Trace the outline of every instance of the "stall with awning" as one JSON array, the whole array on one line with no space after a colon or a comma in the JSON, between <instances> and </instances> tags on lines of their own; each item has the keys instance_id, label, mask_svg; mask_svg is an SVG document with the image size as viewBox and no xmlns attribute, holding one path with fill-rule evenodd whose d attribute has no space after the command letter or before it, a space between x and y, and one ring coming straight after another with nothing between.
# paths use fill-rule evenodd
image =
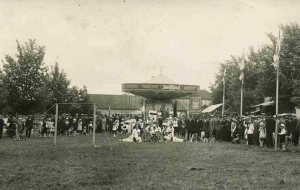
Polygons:
<instances>
[{"instance_id":1,"label":"stall with awning","mask_svg":"<svg viewBox=\"0 0 300 190\"><path fill-rule=\"evenodd\" d=\"M212 105L203 110L202 109L202 113L210 113L214 111L218 108L222 106L224 104L220 103L222 104L218 104Z\"/></svg>"}]
</instances>

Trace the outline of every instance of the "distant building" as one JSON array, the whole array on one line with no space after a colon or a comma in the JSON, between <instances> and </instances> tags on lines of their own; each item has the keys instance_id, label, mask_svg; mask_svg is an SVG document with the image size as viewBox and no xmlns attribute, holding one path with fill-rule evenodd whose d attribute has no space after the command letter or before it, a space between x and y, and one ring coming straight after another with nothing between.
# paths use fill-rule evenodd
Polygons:
<instances>
[{"instance_id":1,"label":"distant building","mask_svg":"<svg viewBox=\"0 0 300 190\"><path fill-rule=\"evenodd\" d=\"M143 97L125 94L123 95L117 95L95 94L88 94L89 100L93 103L95 103L97 107L97 111L103 114L141 114L142 110ZM212 102L211 94L208 91L204 90L200 90L199 93L176 99L177 103L177 111L180 112L185 112L190 111L188 112L193 113L193 109L192 100L195 99L199 99L200 101L201 106L205 105L209 106Z\"/></svg>"}]
</instances>

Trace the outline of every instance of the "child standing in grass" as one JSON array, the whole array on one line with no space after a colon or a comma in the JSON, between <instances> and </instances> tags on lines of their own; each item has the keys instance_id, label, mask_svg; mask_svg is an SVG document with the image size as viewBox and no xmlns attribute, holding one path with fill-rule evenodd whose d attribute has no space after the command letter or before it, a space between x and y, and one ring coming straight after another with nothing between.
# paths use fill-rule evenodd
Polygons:
<instances>
[{"instance_id":1,"label":"child standing in grass","mask_svg":"<svg viewBox=\"0 0 300 190\"><path fill-rule=\"evenodd\" d=\"M117 131L119 124L118 120L114 120L116 121L113 123L113 128L112 129L114 136L115 138L117 134Z\"/></svg>"},{"instance_id":2,"label":"child standing in grass","mask_svg":"<svg viewBox=\"0 0 300 190\"><path fill-rule=\"evenodd\" d=\"M83 129L82 125L82 121L80 118L78 121L77 132L80 134L82 134L82 129Z\"/></svg>"},{"instance_id":3,"label":"child standing in grass","mask_svg":"<svg viewBox=\"0 0 300 190\"><path fill-rule=\"evenodd\" d=\"M88 123L88 131L89 133L93 133L93 121L90 121L89 125Z\"/></svg>"},{"instance_id":4,"label":"child standing in grass","mask_svg":"<svg viewBox=\"0 0 300 190\"><path fill-rule=\"evenodd\" d=\"M285 126L284 124L280 124L278 131L279 141L279 143L280 149L285 150L285 141L286 131Z\"/></svg>"},{"instance_id":5,"label":"child standing in grass","mask_svg":"<svg viewBox=\"0 0 300 190\"><path fill-rule=\"evenodd\" d=\"M260 145L262 148L265 139L266 137L266 130L264 122L260 122L259 125L259 137Z\"/></svg>"}]
</instances>

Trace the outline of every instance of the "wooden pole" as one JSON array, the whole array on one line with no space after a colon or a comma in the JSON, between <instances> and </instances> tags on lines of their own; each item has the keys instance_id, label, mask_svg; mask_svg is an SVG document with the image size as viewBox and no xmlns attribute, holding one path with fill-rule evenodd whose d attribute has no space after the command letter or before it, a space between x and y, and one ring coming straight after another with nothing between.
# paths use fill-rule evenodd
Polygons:
<instances>
[{"instance_id":1,"label":"wooden pole","mask_svg":"<svg viewBox=\"0 0 300 190\"><path fill-rule=\"evenodd\" d=\"M94 104L93 109L94 107L93 120L93 146L95 147L96 146L95 142L95 138L96 124L96 104Z\"/></svg>"},{"instance_id":2,"label":"wooden pole","mask_svg":"<svg viewBox=\"0 0 300 190\"><path fill-rule=\"evenodd\" d=\"M241 90L241 97L240 110L240 116L242 120L243 106L243 87L244 79L242 79Z\"/></svg>"},{"instance_id":3,"label":"wooden pole","mask_svg":"<svg viewBox=\"0 0 300 190\"><path fill-rule=\"evenodd\" d=\"M57 131L58 117L58 104L56 103L55 119L55 124L54 139L54 146L56 146L57 135Z\"/></svg>"},{"instance_id":4,"label":"wooden pole","mask_svg":"<svg viewBox=\"0 0 300 190\"><path fill-rule=\"evenodd\" d=\"M222 112L222 118L224 116L225 104L225 77L224 75L223 82L223 99Z\"/></svg>"},{"instance_id":5,"label":"wooden pole","mask_svg":"<svg viewBox=\"0 0 300 190\"><path fill-rule=\"evenodd\" d=\"M275 134L275 151L277 151L278 134L278 122L279 124L278 119L278 101L279 97L278 99L279 93L279 60L275 60L277 61L277 70L276 85L276 116L275 120L276 118Z\"/></svg>"}]
</instances>

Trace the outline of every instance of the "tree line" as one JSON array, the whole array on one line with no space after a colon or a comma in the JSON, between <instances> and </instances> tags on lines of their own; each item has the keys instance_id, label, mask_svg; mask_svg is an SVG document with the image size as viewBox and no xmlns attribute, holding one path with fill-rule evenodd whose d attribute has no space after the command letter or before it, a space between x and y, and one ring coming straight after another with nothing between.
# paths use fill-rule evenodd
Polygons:
<instances>
[{"instance_id":1,"label":"tree line","mask_svg":"<svg viewBox=\"0 0 300 190\"><path fill-rule=\"evenodd\" d=\"M18 41L16 41L17 47L17 52L14 56L6 55L3 61L2 59L3 68L0 72L0 112L8 114L29 114L44 113L56 103L88 103L87 88L85 85L81 88L74 86L70 86L70 81L64 71L59 68L59 63L56 62L54 66L49 67L45 65L44 58L46 51L45 46L39 46L36 42L36 40L29 39L29 41L22 44ZM64 105L60 106L60 112L71 113L88 113L91 107L87 105L70 104L72 105ZM48 113L54 113L54 109L50 109Z\"/></svg>"},{"instance_id":2,"label":"tree line","mask_svg":"<svg viewBox=\"0 0 300 190\"><path fill-rule=\"evenodd\" d=\"M251 110L248 106L262 103L266 97L276 100L276 68L274 67L273 58L275 51L277 34L268 33L267 35L270 40L270 43L262 45L255 50L253 47L249 47L248 53L245 57L244 80L244 87L243 110L246 112ZM279 73L279 112L294 112L296 106L300 108L300 27L296 22L284 25L280 25L281 45L279 65L280 70ZM222 82L225 68L226 68L225 85L226 85L225 96L225 103L233 107L237 110L240 110L240 99L241 95L240 91L241 87L241 81L239 80L240 72L238 65L244 55L239 56L234 56L220 64L219 70L216 74L215 82L210 87L212 94L212 100L213 104L222 103L223 91L223 84Z\"/></svg>"}]
</instances>

